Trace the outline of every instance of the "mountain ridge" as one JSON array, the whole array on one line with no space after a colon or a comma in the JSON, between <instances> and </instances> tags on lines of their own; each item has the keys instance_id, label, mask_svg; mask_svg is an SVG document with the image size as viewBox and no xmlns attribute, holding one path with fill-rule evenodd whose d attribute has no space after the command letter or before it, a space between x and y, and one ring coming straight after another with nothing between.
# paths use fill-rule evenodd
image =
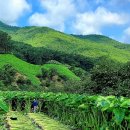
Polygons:
<instances>
[{"instance_id":1,"label":"mountain ridge","mask_svg":"<svg viewBox=\"0 0 130 130\"><path fill-rule=\"evenodd\" d=\"M37 26L24 27L16 28L18 27L8 26L7 24L6 28L4 28L0 26L0 30L7 32L12 38L12 40L19 42L23 42L24 44L28 44L34 47L43 47L51 50L55 50L61 52L63 52L69 54L81 55L87 57L94 58L98 58L104 56L110 57L112 60L116 60L120 62L126 62L130 60L130 46L127 44L123 44L119 42L105 36L95 35L97 36L93 35L82 36L82 38L79 38L79 37L63 33L47 27L35 27ZM85 40L84 38L85 36Z\"/></svg>"},{"instance_id":2,"label":"mountain ridge","mask_svg":"<svg viewBox=\"0 0 130 130\"><path fill-rule=\"evenodd\" d=\"M104 35L94 34L83 35L79 34L67 34L63 32L58 31L49 27L43 26L44 27L34 26L27 26L21 27L8 25L1 21L0 22L0 30L3 26L3 28L6 27L7 29L7 27L11 29L12 27L12 31L14 27L15 28L17 32L19 30L17 29L22 29L37 28L43 28L45 30L50 30L54 31L68 35L71 35L78 38L90 40L93 40L92 37L96 37L100 39L102 38L106 38L110 40L114 40L114 41L118 42L118 41L109 37Z\"/></svg>"}]
</instances>

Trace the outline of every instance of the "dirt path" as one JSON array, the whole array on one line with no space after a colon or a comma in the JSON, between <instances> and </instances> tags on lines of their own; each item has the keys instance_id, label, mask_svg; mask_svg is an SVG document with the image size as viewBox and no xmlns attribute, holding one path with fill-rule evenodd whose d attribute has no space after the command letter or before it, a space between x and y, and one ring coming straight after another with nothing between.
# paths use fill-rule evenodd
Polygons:
<instances>
[{"instance_id":1,"label":"dirt path","mask_svg":"<svg viewBox=\"0 0 130 130\"><path fill-rule=\"evenodd\" d=\"M41 130L27 117L28 116L21 113L12 111L8 113L7 112L6 125L7 130ZM10 118L14 117L13 118L13 119Z\"/></svg>"},{"instance_id":2,"label":"dirt path","mask_svg":"<svg viewBox=\"0 0 130 130\"><path fill-rule=\"evenodd\" d=\"M37 113L31 113L25 114L14 111L10 111L12 112L7 113L6 122L5 126L7 130L71 130L68 127L60 123L60 122L50 118L44 114L42 113L43 114Z\"/></svg>"},{"instance_id":3,"label":"dirt path","mask_svg":"<svg viewBox=\"0 0 130 130\"><path fill-rule=\"evenodd\" d=\"M68 127L60 123L60 122L50 118L47 116L43 114L31 113L28 114L28 115L30 119L31 119L43 130L70 130Z\"/></svg>"}]
</instances>

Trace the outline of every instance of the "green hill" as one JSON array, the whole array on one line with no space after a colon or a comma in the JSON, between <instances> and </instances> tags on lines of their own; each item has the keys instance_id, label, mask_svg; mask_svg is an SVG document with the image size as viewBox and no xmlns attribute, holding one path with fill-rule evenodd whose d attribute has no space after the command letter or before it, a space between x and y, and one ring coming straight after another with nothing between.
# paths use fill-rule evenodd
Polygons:
<instances>
[{"instance_id":1,"label":"green hill","mask_svg":"<svg viewBox=\"0 0 130 130\"><path fill-rule=\"evenodd\" d=\"M12 40L17 41L23 42L24 43L29 44L35 47L42 47L57 51L64 52L68 54L76 54L81 55L92 58L98 58L104 56L106 56L112 59L123 63L130 60L130 46L125 44L123 44L114 40L104 36L98 35L79 36L75 36L62 33L46 27L25 27L21 28L13 27L6 25L0 24L0 29L7 32L8 33L12 36ZM101 43L103 44L98 44Z\"/></svg>"},{"instance_id":2,"label":"green hill","mask_svg":"<svg viewBox=\"0 0 130 130\"><path fill-rule=\"evenodd\" d=\"M0 30L4 31L8 33L13 33L19 29L19 27L11 26L7 25L0 21Z\"/></svg>"},{"instance_id":3,"label":"green hill","mask_svg":"<svg viewBox=\"0 0 130 130\"><path fill-rule=\"evenodd\" d=\"M113 40L113 39L106 36L94 34L90 34L92 35L71 35L73 36L83 40L88 40L98 43L105 44L109 44L114 46L115 45L120 45L121 43L115 40Z\"/></svg>"},{"instance_id":4,"label":"green hill","mask_svg":"<svg viewBox=\"0 0 130 130\"><path fill-rule=\"evenodd\" d=\"M12 75L4 72L6 72L5 64L10 64L13 66L12 70L17 70L15 75L14 75L9 79L13 78L15 79L11 82L12 87L19 85L17 89L24 90L30 85L30 90L34 90L33 86L40 86L35 89L39 90L59 92L84 93L85 92L91 94L107 94L111 95L115 94L123 95L127 95L129 88L129 74L127 74L129 71L129 63L123 64L130 60L130 45L121 43L110 38L105 36L99 35L89 35L85 36L79 35L71 35L60 32L47 27L34 27L36 26L28 27L17 27L9 26L1 22L0 23L0 29L8 33L13 39L9 42L9 52L12 54L0 54L0 68L4 66L1 70L1 75L8 75L2 79L1 77L0 86L1 88L9 82L8 78ZM24 78L25 78L25 83L22 84L22 78L17 77L17 74ZM4 82L4 79L7 79L7 82ZM69 78L71 80L65 80ZM14 90L15 88L10 89Z\"/></svg>"},{"instance_id":5,"label":"green hill","mask_svg":"<svg viewBox=\"0 0 130 130\"><path fill-rule=\"evenodd\" d=\"M58 74L63 75L67 78L69 79L80 80L80 78L78 77L65 66L64 65L50 64L44 64L43 66L30 64L17 58L13 55L7 54L1 54L0 57L0 68L6 64L10 64L11 65L20 73L24 75L29 79L30 79L34 86L35 85L39 85L40 83L39 79L36 76L36 75L41 73L41 68L44 68L48 70L53 68L57 70Z\"/></svg>"}]
</instances>

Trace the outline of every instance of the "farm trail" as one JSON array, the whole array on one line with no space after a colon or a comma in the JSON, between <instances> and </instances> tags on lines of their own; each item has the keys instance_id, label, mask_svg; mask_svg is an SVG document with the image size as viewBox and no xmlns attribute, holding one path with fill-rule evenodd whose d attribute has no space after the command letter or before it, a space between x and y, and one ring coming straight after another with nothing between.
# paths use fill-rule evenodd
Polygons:
<instances>
[{"instance_id":1,"label":"farm trail","mask_svg":"<svg viewBox=\"0 0 130 130\"><path fill-rule=\"evenodd\" d=\"M29 113L28 115L30 119L32 119L35 123L36 124L43 130L70 130L68 127L60 123L60 122L50 118L44 114L42 113L43 114L35 113Z\"/></svg>"},{"instance_id":2,"label":"farm trail","mask_svg":"<svg viewBox=\"0 0 130 130\"><path fill-rule=\"evenodd\" d=\"M11 111L7 113L6 118L6 129L9 130L70 130L69 128L58 121L55 120L50 118L46 115L42 113L31 113L25 114L15 111Z\"/></svg>"},{"instance_id":3,"label":"farm trail","mask_svg":"<svg viewBox=\"0 0 130 130\"><path fill-rule=\"evenodd\" d=\"M7 112L6 125L7 130L41 130L27 117L28 116L21 113L14 111L12 111L8 113ZM11 119L12 118L14 119Z\"/></svg>"}]
</instances>

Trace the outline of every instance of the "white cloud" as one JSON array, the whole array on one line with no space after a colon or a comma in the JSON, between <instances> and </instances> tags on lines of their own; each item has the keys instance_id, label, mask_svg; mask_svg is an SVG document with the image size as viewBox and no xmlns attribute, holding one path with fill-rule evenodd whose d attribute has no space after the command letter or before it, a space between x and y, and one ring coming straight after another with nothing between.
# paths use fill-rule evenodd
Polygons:
<instances>
[{"instance_id":1,"label":"white cloud","mask_svg":"<svg viewBox=\"0 0 130 130\"><path fill-rule=\"evenodd\" d=\"M128 28L124 30L124 32L123 36L122 41L126 43L130 43L130 27L128 27Z\"/></svg>"},{"instance_id":2,"label":"white cloud","mask_svg":"<svg viewBox=\"0 0 130 130\"><path fill-rule=\"evenodd\" d=\"M65 23L71 16L72 18L76 11L75 3L74 5L73 0L54 0L56 1L52 0L42 0L40 1L42 6L42 8L47 12L45 13L39 13L37 12L32 15L29 19L29 20L30 25L43 26L48 26L59 30L64 31Z\"/></svg>"},{"instance_id":3,"label":"white cloud","mask_svg":"<svg viewBox=\"0 0 130 130\"><path fill-rule=\"evenodd\" d=\"M93 12L89 12L81 13L77 14L76 21L74 25L74 30L75 28L76 33L85 34L90 34L94 33L96 34L100 34L102 29L104 26L113 25L123 25L127 23L128 21L128 20L127 16L123 14L119 14L114 12L112 12L103 7L99 7Z\"/></svg>"},{"instance_id":4,"label":"white cloud","mask_svg":"<svg viewBox=\"0 0 130 130\"><path fill-rule=\"evenodd\" d=\"M8 24L14 25L15 23L16 25L17 20L23 15L25 11L29 11L31 9L30 5L25 1L27 0L0 0L0 20Z\"/></svg>"},{"instance_id":5,"label":"white cloud","mask_svg":"<svg viewBox=\"0 0 130 130\"><path fill-rule=\"evenodd\" d=\"M121 26L126 24L129 20L128 14L115 12L110 11L108 7L108 9L104 7L99 6L96 10L92 11L88 11L88 10L92 10L88 2L89 1L79 0L39 0L41 6L43 10L43 12L36 12L29 17L29 23L30 25L41 26L47 26L61 31L65 31L68 30L72 32L70 33L81 34L102 34L102 29L103 31L104 27L115 26ZM102 3L104 3L104 0L96 0L96 2L97 4ZM68 23L69 21L69 25Z\"/></svg>"}]
</instances>

